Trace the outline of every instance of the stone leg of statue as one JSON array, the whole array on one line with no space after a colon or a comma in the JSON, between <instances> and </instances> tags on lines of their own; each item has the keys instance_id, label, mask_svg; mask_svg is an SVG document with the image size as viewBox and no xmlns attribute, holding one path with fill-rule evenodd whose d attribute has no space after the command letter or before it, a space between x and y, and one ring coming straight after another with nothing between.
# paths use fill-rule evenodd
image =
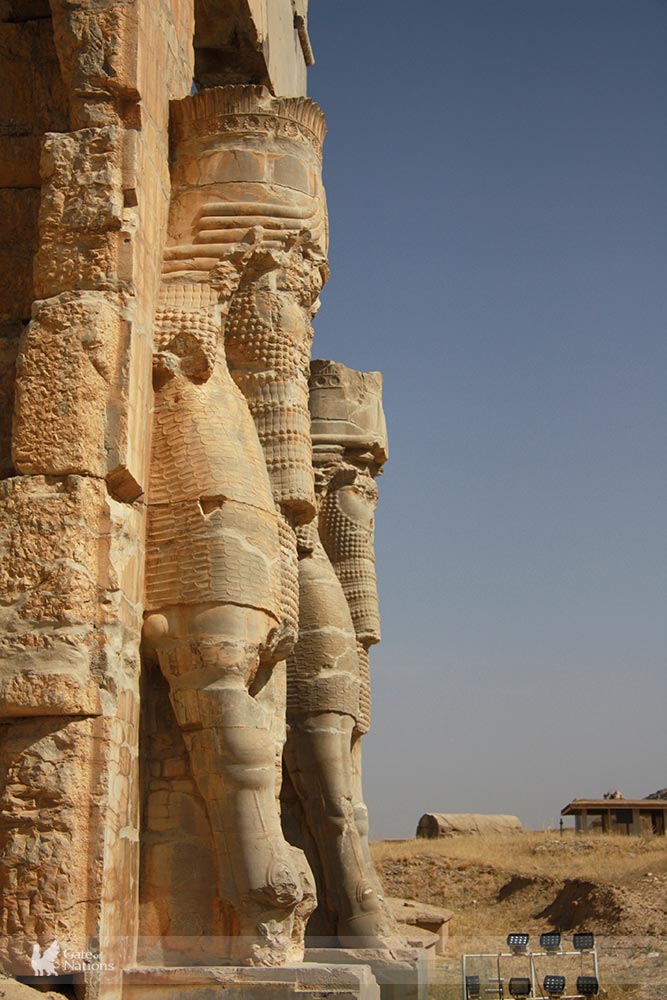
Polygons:
<instances>
[{"instance_id":1,"label":"stone leg of statue","mask_svg":"<svg viewBox=\"0 0 667 1000\"><path fill-rule=\"evenodd\" d=\"M352 739L351 757L352 761L353 785L353 805L355 821L359 834L363 853L367 863L373 886L380 900L386 907L384 889L377 874L371 855L369 840L369 813L364 799L362 783L362 755L361 734L354 733ZM387 923L391 922L393 933L399 933L394 924L394 919L387 913Z\"/></svg>"},{"instance_id":2,"label":"stone leg of statue","mask_svg":"<svg viewBox=\"0 0 667 1000\"><path fill-rule=\"evenodd\" d=\"M318 846L325 875L325 900L320 902L337 915L337 932L340 945L350 947L385 947L395 928L384 912L376 887L375 875L367 858L355 815L352 764L350 749L354 721L351 716L333 712L317 712L290 717L285 756L292 780L301 800L309 827Z\"/></svg>"},{"instance_id":3,"label":"stone leg of statue","mask_svg":"<svg viewBox=\"0 0 667 1000\"><path fill-rule=\"evenodd\" d=\"M355 821L360 837L364 855L368 863L372 866L369 842L369 813L363 796L361 755L361 734L354 734L352 738L351 757L353 792L353 805Z\"/></svg>"},{"instance_id":4,"label":"stone leg of statue","mask_svg":"<svg viewBox=\"0 0 667 1000\"><path fill-rule=\"evenodd\" d=\"M215 846L222 895L232 903L239 917L239 934L232 939L232 962L251 965L280 965L303 960L302 927L315 902L311 886L304 895L303 879L308 877L301 853L286 843L282 833L276 799L275 741L270 712L248 689L257 670L260 652L272 623L265 613L249 608L192 606L150 615L145 624L146 640L153 646L170 686L170 697L190 755L193 774L206 805Z\"/></svg>"},{"instance_id":5,"label":"stone leg of statue","mask_svg":"<svg viewBox=\"0 0 667 1000\"><path fill-rule=\"evenodd\" d=\"M309 835L303 842L316 844L318 857L312 861L313 868L320 871L324 890L318 903L324 912L319 924L335 930L339 944L348 947L390 947L397 942L397 928L384 903L382 892L370 858L363 822L366 814L360 795L360 774L356 775L353 743L369 711L362 712L363 674L353 622L343 588L315 530L300 534L299 588L300 608L298 641L287 663L287 707L288 733L284 757L291 780L300 801Z\"/></svg>"}]
</instances>

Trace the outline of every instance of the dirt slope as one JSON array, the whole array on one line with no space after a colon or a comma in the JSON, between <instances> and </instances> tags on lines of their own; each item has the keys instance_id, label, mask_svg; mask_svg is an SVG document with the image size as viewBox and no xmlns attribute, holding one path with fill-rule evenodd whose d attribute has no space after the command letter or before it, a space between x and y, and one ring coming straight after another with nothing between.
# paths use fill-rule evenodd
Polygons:
<instances>
[{"instance_id":1,"label":"dirt slope","mask_svg":"<svg viewBox=\"0 0 667 1000\"><path fill-rule=\"evenodd\" d=\"M457 838L435 841L379 842L373 846L376 863L387 892L452 909L450 976L458 975L458 958L463 952L499 951L509 930L529 931L534 942L542 931L560 929L567 944L574 930L590 930L596 934L600 955L601 980L611 1000L667 1000L667 839L580 837L526 831L502 836ZM458 997L457 985L443 995Z\"/></svg>"}]
</instances>

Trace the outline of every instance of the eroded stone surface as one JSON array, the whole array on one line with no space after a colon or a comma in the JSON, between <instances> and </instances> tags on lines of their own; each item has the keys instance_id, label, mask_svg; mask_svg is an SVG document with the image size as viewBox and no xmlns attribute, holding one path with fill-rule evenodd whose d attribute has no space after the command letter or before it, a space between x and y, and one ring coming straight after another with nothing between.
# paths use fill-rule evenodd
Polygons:
<instances>
[{"instance_id":1,"label":"eroded stone surface","mask_svg":"<svg viewBox=\"0 0 667 1000\"><path fill-rule=\"evenodd\" d=\"M11 81L11 86L4 86L0 92L0 187L21 188L40 186L39 166L41 137L47 131L66 131L69 125L69 111L66 90L62 81L47 4L46 14L38 14L38 5L29 1L13 4L13 11L5 10L19 19L9 23L0 23L0 64L3 80ZM29 18L31 6L33 18Z\"/></svg>"},{"instance_id":2,"label":"eroded stone surface","mask_svg":"<svg viewBox=\"0 0 667 1000\"><path fill-rule=\"evenodd\" d=\"M151 331L168 207L168 99L189 94L193 70L191 4L6 2L0 5L0 63L16 81L0 101L1 338L0 365L2 507L0 557L3 592L0 638L0 725L3 735L2 764L7 778L0 861L2 890L0 968L29 975L31 945L49 946L51 932L80 952L92 951L115 971L87 977L86 997L119 997L121 971L136 947L139 821L138 726L141 621L143 612L145 511L138 500L148 485ZM24 845L33 873L17 851Z\"/></svg>"},{"instance_id":3,"label":"eroded stone surface","mask_svg":"<svg viewBox=\"0 0 667 1000\"><path fill-rule=\"evenodd\" d=\"M49 991L45 992L34 989L13 979L0 976L0 1000L41 1000L62 1000L62 994Z\"/></svg>"},{"instance_id":4,"label":"eroded stone surface","mask_svg":"<svg viewBox=\"0 0 667 1000\"><path fill-rule=\"evenodd\" d=\"M369 723L368 648L380 639L372 538L374 479L387 455L380 378L328 363L309 372L313 320L327 273L327 213L321 174L324 116L304 95L305 67L312 62L304 0L52 0L0 1L0 65L15 73L15 92L0 97L0 581L0 797L5 808L0 826L0 969L29 975L34 947L93 952L103 971L88 970L82 990L85 1000L118 1000L154 988L138 973L123 983L123 971L142 961L255 966L254 979L236 968L196 982L162 975L159 995L221 983L247 993L250 983L275 991L375 996L369 975L325 970L293 975L283 966L301 960L317 888L305 853L286 839L280 821L281 762L289 719L293 824L315 871L321 908L339 941L396 941L369 856L360 773L360 737Z\"/></svg>"},{"instance_id":5,"label":"eroded stone surface","mask_svg":"<svg viewBox=\"0 0 667 1000\"><path fill-rule=\"evenodd\" d=\"M18 189L0 188L0 272L4 276L0 289L0 323L29 320L34 296L33 273L33 258L38 245L37 221L40 201L39 191L32 188Z\"/></svg>"},{"instance_id":6,"label":"eroded stone surface","mask_svg":"<svg viewBox=\"0 0 667 1000\"><path fill-rule=\"evenodd\" d=\"M143 1000L157 996L171 1000L181 1000L184 996L198 1000L215 1000L223 990L228 1000L259 1000L263 997L285 1000L296 995L306 1000L320 1000L324 996L350 1000L380 1000L380 989L369 967L357 964L341 965L334 962L324 964L308 963L276 969L242 968L142 967L128 970L124 977L125 988L123 995L127 1000Z\"/></svg>"},{"instance_id":7,"label":"eroded stone surface","mask_svg":"<svg viewBox=\"0 0 667 1000\"><path fill-rule=\"evenodd\" d=\"M391 950L360 947L350 948L309 948L306 953L308 960L313 962L367 965L380 986L382 1000L427 1000L429 980L427 966L427 957L423 950L404 947Z\"/></svg>"},{"instance_id":8,"label":"eroded stone surface","mask_svg":"<svg viewBox=\"0 0 667 1000\"><path fill-rule=\"evenodd\" d=\"M9 960L14 973L31 974L30 957L33 941L45 946L57 939L62 946L73 947L86 936L89 900L101 873L101 856L90 853L89 828L80 818L99 813L104 795L103 771L96 768L97 776L92 786L81 784L79 773L88 771L98 755L104 752L103 721L91 719L66 719L56 717L25 720L0 726L2 773L0 792L4 816L0 830L0 853L5 880L3 888L2 936L8 943L3 959ZM88 857L89 867L82 868L78 859L82 854Z\"/></svg>"},{"instance_id":9,"label":"eroded stone surface","mask_svg":"<svg viewBox=\"0 0 667 1000\"><path fill-rule=\"evenodd\" d=\"M122 133L117 127L109 126L105 128L85 129L66 135L49 134L45 137L42 148L41 175L43 188L40 209L40 245L35 258L35 294L39 299L78 289L102 289L115 287L119 279L131 277L123 269L124 260L119 254L120 231L123 221Z\"/></svg>"},{"instance_id":10,"label":"eroded stone surface","mask_svg":"<svg viewBox=\"0 0 667 1000\"><path fill-rule=\"evenodd\" d=\"M286 826L305 848L318 880L318 909L309 928L310 937L335 944L381 947L399 943L398 930L373 867L368 846L368 824L361 784L361 735L370 727L369 647L381 639L373 543L374 511L377 499L375 481L387 456L386 429L381 402L381 375L358 372L334 362L313 361L310 379L310 407L318 506L317 522L298 530L300 599L299 640L288 662L288 738L284 755L290 779L285 795Z\"/></svg>"},{"instance_id":11,"label":"eroded stone surface","mask_svg":"<svg viewBox=\"0 0 667 1000\"><path fill-rule=\"evenodd\" d=\"M0 325L0 478L5 478L12 475L14 471L11 453L12 423L14 404L16 369L16 360L19 348L19 341L23 328L23 324L19 323Z\"/></svg>"},{"instance_id":12,"label":"eroded stone surface","mask_svg":"<svg viewBox=\"0 0 667 1000\"><path fill-rule=\"evenodd\" d=\"M13 458L15 467L22 474L66 475L71 474L104 477L108 470L106 439L108 408L117 385L120 356L126 334L118 302L102 294L78 292L36 303L33 320L25 332L17 361L18 371L13 434Z\"/></svg>"},{"instance_id":13,"label":"eroded stone surface","mask_svg":"<svg viewBox=\"0 0 667 1000\"><path fill-rule=\"evenodd\" d=\"M236 87L207 90L173 106L172 202L155 334L153 444L149 495L145 647L159 662L187 752L195 789L205 806L220 896L233 910L236 928L224 958L256 965L274 965L302 959L305 924L314 906L314 885L303 855L283 839L277 803L277 708L273 672L296 638L296 539L288 521L312 516L312 470L306 393L312 309L323 280L325 244L301 233L302 218L319 218L324 209L320 181L317 194L270 188L257 163L273 171L266 154L277 131L305 168L320 169L314 133L301 134L304 121L322 131L321 114L310 102L275 100L262 88ZM173 858L183 845L173 841L146 852L146 871L153 871L161 849ZM260 158L237 153L248 139L264 152ZM145 900L153 899L153 926L166 926L151 890ZM229 180L230 163L237 177L249 176L248 183Z\"/></svg>"},{"instance_id":14,"label":"eroded stone surface","mask_svg":"<svg viewBox=\"0 0 667 1000\"><path fill-rule=\"evenodd\" d=\"M131 123L135 122L134 108L140 97L138 82L139 4L131 0L100 4L97 0L86 0L73 4L68 0L51 0L56 44L70 101L73 129L110 124L129 116Z\"/></svg>"}]
</instances>

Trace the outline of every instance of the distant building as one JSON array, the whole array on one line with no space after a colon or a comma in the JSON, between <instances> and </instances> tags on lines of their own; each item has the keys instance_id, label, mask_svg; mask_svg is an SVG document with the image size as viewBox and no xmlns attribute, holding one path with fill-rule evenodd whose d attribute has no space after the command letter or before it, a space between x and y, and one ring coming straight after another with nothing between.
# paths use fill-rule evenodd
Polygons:
<instances>
[{"instance_id":1,"label":"distant building","mask_svg":"<svg viewBox=\"0 0 667 1000\"><path fill-rule=\"evenodd\" d=\"M489 833L504 833L523 829L521 822L516 816L506 815L480 814L453 814L427 813L420 818L416 833L417 838L435 838L460 835L475 835Z\"/></svg>"},{"instance_id":2,"label":"distant building","mask_svg":"<svg viewBox=\"0 0 667 1000\"><path fill-rule=\"evenodd\" d=\"M666 836L667 794L665 798L627 799L619 798L587 799L575 799L561 810L561 816L574 816L576 832L602 833L644 836Z\"/></svg>"}]
</instances>

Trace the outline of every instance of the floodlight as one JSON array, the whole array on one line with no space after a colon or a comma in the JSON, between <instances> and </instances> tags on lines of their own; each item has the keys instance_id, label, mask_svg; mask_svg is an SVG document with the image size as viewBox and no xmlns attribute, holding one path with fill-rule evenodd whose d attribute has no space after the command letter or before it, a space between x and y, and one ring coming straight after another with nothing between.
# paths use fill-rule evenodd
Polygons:
<instances>
[{"instance_id":1,"label":"floodlight","mask_svg":"<svg viewBox=\"0 0 667 1000\"><path fill-rule=\"evenodd\" d=\"M529 934L525 933L517 933L513 932L508 934L507 939L507 944L514 955L525 954L527 950L529 939Z\"/></svg>"},{"instance_id":2,"label":"floodlight","mask_svg":"<svg viewBox=\"0 0 667 1000\"><path fill-rule=\"evenodd\" d=\"M573 935L573 946L575 950L582 951L590 951L594 949L594 934L590 932L578 932Z\"/></svg>"},{"instance_id":3,"label":"floodlight","mask_svg":"<svg viewBox=\"0 0 667 1000\"><path fill-rule=\"evenodd\" d=\"M512 977L509 982L509 991L511 996L517 1000L524 1000L530 996L531 992L531 980L527 977Z\"/></svg>"},{"instance_id":4,"label":"floodlight","mask_svg":"<svg viewBox=\"0 0 667 1000\"><path fill-rule=\"evenodd\" d=\"M564 995L566 984L565 976L559 975L548 975L544 978L543 987L543 992L552 1000L556 1000Z\"/></svg>"},{"instance_id":5,"label":"floodlight","mask_svg":"<svg viewBox=\"0 0 667 1000\"><path fill-rule=\"evenodd\" d=\"M549 953L554 953L560 951L561 943L561 932L548 932L540 935L540 945L543 950Z\"/></svg>"},{"instance_id":6,"label":"floodlight","mask_svg":"<svg viewBox=\"0 0 667 1000\"><path fill-rule=\"evenodd\" d=\"M599 983L596 976L582 975L577 978L576 988L577 990L577 994L586 997L593 997L597 995L599 990Z\"/></svg>"},{"instance_id":7,"label":"floodlight","mask_svg":"<svg viewBox=\"0 0 667 1000\"><path fill-rule=\"evenodd\" d=\"M465 980L466 994L467 1000L479 1000L481 995L480 982L480 977L477 975L467 975Z\"/></svg>"}]
</instances>

